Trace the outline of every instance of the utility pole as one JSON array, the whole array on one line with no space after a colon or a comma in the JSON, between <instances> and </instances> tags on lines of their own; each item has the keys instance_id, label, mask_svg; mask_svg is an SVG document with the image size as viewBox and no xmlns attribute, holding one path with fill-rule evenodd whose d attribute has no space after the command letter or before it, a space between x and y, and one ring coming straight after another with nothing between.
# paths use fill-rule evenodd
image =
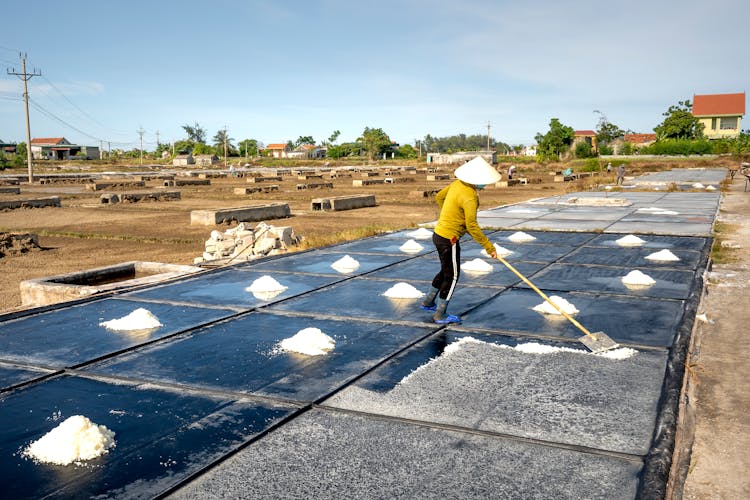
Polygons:
<instances>
[{"instance_id":1,"label":"utility pole","mask_svg":"<svg viewBox=\"0 0 750 500\"><path fill-rule=\"evenodd\" d=\"M33 184L33 168L31 146L30 121L29 119L28 96L28 87L27 82L34 76L41 76L41 72L34 71L33 73L26 73L26 54L19 54L22 64L22 72L20 73L16 72L15 69L6 71L9 74L17 76L23 81L24 92L23 92L25 107L26 126L27 148L28 180L29 184Z\"/></svg>"},{"instance_id":2,"label":"utility pole","mask_svg":"<svg viewBox=\"0 0 750 500\"><path fill-rule=\"evenodd\" d=\"M141 166L143 162L143 143L142 139L143 137L144 131L140 125L137 132L138 132L140 139L140 162Z\"/></svg>"},{"instance_id":3,"label":"utility pole","mask_svg":"<svg viewBox=\"0 0 750 500\"><path fill-rule=\"evenodd\" d=\"M225 170L227 167L227 129L225 124L224 133L224 158L224 162Z\"/></svg>"},{"instance_id":4,"label":"utility pole","mask_svg":"<svg viewBox=\"0 0 750 500\"><path fill-rule=\"evenodd\" d=\"M158 130L156 131L157 145L157 150L160 144L160 139L159 141L160 134Z\"/></svg>"},{"instance_id":5,"label":"utility pole","mask_svg":"<svg viewBox=\"0 0 750 500\"><path fill-rule=\"evenodd\" d=\"M489 121L487 123L487 151L490 151L490 131L491 125Z\"/></svg>"}]
</instances>

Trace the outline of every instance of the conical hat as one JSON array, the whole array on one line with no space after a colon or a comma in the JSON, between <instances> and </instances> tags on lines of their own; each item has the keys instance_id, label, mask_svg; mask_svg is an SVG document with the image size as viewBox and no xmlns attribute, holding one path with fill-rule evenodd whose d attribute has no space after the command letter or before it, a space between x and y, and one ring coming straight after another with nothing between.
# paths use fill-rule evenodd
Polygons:
<instances>
[{"instance_id":1,"label":"conical hat","mask_svg":"<svg viewBox=\"0 0 750 500\"><path fill-rule=\"evenodd\" d=\"M469 184L478 185L485 185L497 183L501 178L500 174L485 160L478 156L462 165L455 170L454 175L460 180Z\"/></svg>"}]
</instances>

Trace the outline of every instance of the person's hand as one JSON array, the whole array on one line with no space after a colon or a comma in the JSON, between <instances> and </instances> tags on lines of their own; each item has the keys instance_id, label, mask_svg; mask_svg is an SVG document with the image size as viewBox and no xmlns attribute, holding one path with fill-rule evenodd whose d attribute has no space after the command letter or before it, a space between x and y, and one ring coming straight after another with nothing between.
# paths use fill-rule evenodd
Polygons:
<instances>
[{"instance_id":1,"label":"person's hand","mask_svg":"<svg viewBox=\"0 0 750 500\"><path fill-rule=\"evenodd\" d=\"M492 253L491 251L490 257L491 255L492 259L497 259L498 257L497 253L498 252L494 251Z\"/></svg>"}]
</instances>

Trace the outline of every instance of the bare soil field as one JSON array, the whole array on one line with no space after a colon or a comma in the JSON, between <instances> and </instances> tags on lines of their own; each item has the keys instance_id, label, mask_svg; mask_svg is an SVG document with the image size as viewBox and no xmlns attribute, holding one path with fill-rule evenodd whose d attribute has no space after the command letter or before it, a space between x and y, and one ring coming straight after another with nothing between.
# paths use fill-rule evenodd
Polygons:
<instances>
[{"instance_id":1,"label":"bare soil field","mask_svg":"<svg viewBox=\"0 0 750 500\"><path fill-rule=\"evenodd\" d=\"M438 210L433 197L419 197L409 194L416 190L435 191L447 185L450 181L428 181L424 171L413 175L404 174L398 177L412 177L413 181L354 187L351 180L359 174L324 181L333 183L334 188L298 190L296 185L303 182L294 175L284 176L277 191L247 195L234 195L234 188L252 186L242 177L214 177L208 186L193 185L168 188L181 191L181 200L172 201L102 204L100 198L103 192L128 192L163 189L163 180L147 180L146 187L137 189L117 188L100 191L87 191L83 183L21 184L21 195L0 194L0 199L24 199L57 196L61 197L61 207L13 209L0 212L0 232L37 234L41 250L0 256L0 313L22 309L18 283L27 279L46 277L131 261L147 261L178 264L193 264L194 259L202 255L204 244L213 229L225 230L231 226L190 225L191 210L241 207L277 202L288 203L292 213L290 218L264 221L275 226L290 226L303 240L298 249L321 246L392 230L410 228L437 218ZM519 174L535 182L504 188L488 188L480 193L480 209L493 207L567 192L591 189L614 180L613 176L605 173L570 182L553 182L551 172L564 166L521 165ZM312 198L349 194L374 194L378 206L337 212L311 210ZM680 166L681 162L661 163L645 163L630 165L628 175ZM697 165L695 161L686 162L691 166L723 165L723 160L706 160ZM119 172L144 172L136 166L110 168ZM442 166L442 173L450 173L454 168ZM35 170L36 175L45 173L42 167ZM4 171L21 175L26 171Z\"/></svg>"}]
</instances>

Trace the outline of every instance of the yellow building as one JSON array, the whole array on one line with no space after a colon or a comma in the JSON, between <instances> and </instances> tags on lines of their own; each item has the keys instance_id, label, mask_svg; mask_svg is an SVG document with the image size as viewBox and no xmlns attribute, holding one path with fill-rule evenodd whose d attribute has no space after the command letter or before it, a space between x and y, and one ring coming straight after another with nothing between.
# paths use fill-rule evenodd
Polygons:
<instances>
[{"instance_id":1,"label":"yellow building","mask_svg":"<svg viewBox=\"0 0 750 500\"><path fill-rule=\"evenodd\" d=\"M724 94L694 95L692 113L704 126L703 134L709 139L734 138L739 136L742 130L741 125L742 117L745 113L745 92L740 93Z\"/></svg>"}]
</instances>

